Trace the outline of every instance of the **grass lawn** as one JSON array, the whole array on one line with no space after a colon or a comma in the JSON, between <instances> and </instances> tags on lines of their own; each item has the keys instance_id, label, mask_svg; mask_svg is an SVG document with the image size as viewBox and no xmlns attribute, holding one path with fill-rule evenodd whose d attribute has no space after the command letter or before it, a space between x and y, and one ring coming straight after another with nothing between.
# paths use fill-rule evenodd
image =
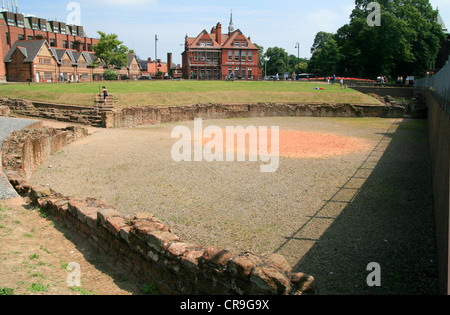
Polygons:
<instances>
[{"instance_id":1,"label":"grass lawn","mask_svg":"<svg viewBox=\"0 0 450 315\"><path fill-rule=\"evenodd\" d=\"M341 90L339 84L333 85L326 85L316 82L274 82L270 81L248 82L204 81L186 81L123 81L93 82L76 84L60 83L49 84L45 83L37 84L8 84L0 85L0 97L21 98L40 101L46 101L64 104L85 105L94 105L95 95L99 93L101 86L105 85L111 94L115 96L117 107L125 107L141 105L188 105L202 103L218 103L233 104L267 102L285 103L289 102L298 103L339 103L362 104L379 104L376 99L351 89L345 89ZM316 90L317 87L323 87L325 90Z\"/></svg>"}]
</instances>

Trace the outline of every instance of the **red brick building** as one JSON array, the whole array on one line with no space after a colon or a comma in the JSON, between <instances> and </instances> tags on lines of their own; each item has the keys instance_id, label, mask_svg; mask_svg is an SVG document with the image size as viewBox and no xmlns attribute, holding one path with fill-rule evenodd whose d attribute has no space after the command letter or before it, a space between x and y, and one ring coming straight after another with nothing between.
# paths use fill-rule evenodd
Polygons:
<instances>
[{"instance_id":1,"label":"red brick building","mask_svg":"<svg viewBox=\"0 0 450 315\"><path fill-rule=\"evenodd\" d=\"M0 11L0 56L2 61L6 55L17 41L36 40L46 40L51 48L68 50L76 52L93 52L93 47L99 40L87 37L82 26L72 25L67 25L64 23L56 21L51 21L33 16L25 16L22 14L5 11ZM0 81L5 81L7 78L6 66L4 62L0 62Z\"/></svg>"},{"instance_id":2,"label":"red brick building","mask_svg":"<svg viewBox=\"0 0 450 315\"><path fill-rule=\"evenodd\" d=\"M258 48L251 42L250 38L245 36L240 30L234 30L233 25L231 20L227 35L222 33L222 27L220 23L213 27L210 33L204 30L196 37L185 37L185 50L182 55L183 79L204 79L223 80L229 78L252 80L257 80L262 79L262 67L259 60Z\"/></svg>"}]
</instances>

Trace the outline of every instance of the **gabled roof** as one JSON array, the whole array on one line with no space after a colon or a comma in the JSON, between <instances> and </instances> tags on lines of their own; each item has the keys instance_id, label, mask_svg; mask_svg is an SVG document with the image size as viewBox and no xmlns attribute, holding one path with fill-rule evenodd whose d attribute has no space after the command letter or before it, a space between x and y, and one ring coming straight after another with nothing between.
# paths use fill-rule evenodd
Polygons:
<instances>
[{"instance_id":1,"label":"gabled roof","mask_svg":"<svg viewBox=\"0 0 450 315\"><path fill-rule=\"evenodd\" d=\"M58 64L61 64L62 60L66 54L68 54L67 55L71 61L72 65L76 65L77 61L75 59L72 51L71 50L61 49L52 49L56 55Z\"/></svg>"},{"instance_id":2,"label":"gabled roof","mask_svg":"<svg viewBox=\"0 0 450 315\"><path fill-rule=\"evenodd\" d=\"M50 51L51 51L55 58L54 52L46 40L25 40L21 41L16 41L8 52L4 58L4 62L7 63L11 62L11 58L16 49L20 49L20 50L25 57L24 62L33 62L45 44Z\"/></svg>"},{"instance_id":3,"label":"gabled roof","mask_svg":"<svg viewBox=\"0 0 450 315\"><path fill-rule=\"evenodd\" d=\"M243 49L258 49L251 41L248 37L247 37L238 29L228 34L220 34L221 38L221 46L217 40L217 36L214 32L209 34L205 29L196 37L187 37L186 42L189 48L199 48L203 49L206 47L200 47L198 42L209 40L213 42L213 46L209 46L208 48L218 49L225 48L234 48L233 43L236 38L241 35L245 38L245 41L249 44L245 47L240 48Z\"/></svg>"},{"instance_id":4,"label":"gabled roof","mask_svg":"<svg viewBox=\"0 0 450 315\"><path fill-rule=\"evenodd\" d=\"M213 34L208 33L205 29L195 38L188 38L188 42L191 48L196 48L200 46L200 42L203 41L210 41L212 42L212 46L208 46L208 48L212 48L219 49L221 48L221 45L219 45L215 38L216 36Z\"/></svg>"},{"instance_id":5,"label":"gabled roof","mask_svg":"<svg viewBox=\"0 0 450 315\"><path fill-rule=\"evenodd\" d=\"M136 54L134 53L129 53L128 56L128 61L127 68L131 68L130 67L133 61L133 59L135 59L139 66L140 68L141 66L138 59Z\"/></svg>"},{"instance_id":6,"label":"gabled roof","mask_svg":"<svg viewBox=\"0 0 450 315\"><path fill-rule=\"evenodd\" d=\"M245 47L241 47L241 49L259 49L250 41L251 40L247 37L238 29L230 34L229 35L227 39L223 44L223 48L234 48L233 43L238 36L242 35L245 39L245 41L249 44Z\"/></svg>"}]
</instances>

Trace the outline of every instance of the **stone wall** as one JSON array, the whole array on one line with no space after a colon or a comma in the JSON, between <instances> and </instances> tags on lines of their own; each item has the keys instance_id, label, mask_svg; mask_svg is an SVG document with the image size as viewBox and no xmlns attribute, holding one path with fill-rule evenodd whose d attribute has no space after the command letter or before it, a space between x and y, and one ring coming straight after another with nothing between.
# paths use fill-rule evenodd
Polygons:
<instances>
[{"instance_id":1,"label":"stone wall","mask_svg":"<svg viewBox=\"0 0 450 315\"><path fill-rule=\"evenodd\" d=\"M351 88L365 94L376 94L382 97L387 96L391 96L397 98L409 98L413 97L414 93L414 88L411 86L382 86L376 85L378 86L351 86Z\"/></svg>"},{"instance_id":2,"label":"stone wall","mask_svg":"<svg viewBox=\"0 0 450 315\"><path fill-rule=\"evenodd\" d=\"M201 104L186 106L148 106L132 107L121 109L117 109L111 112L102 113L103 128L114 128L133 127L141 125L156 124L169 122L190 121L196 118L209 119L221 119L255 117L273 117L288 116L311 117L375 117L394 118L403 117L405 111L404 107L390 104L374 105L326 104L287 104L260 103L256 104L237 104L233 105L217 104Z\"/></svg>"},{"instance_id":3,"label":"stone wall","mask_svg":"<svg viewBox=\"0 0 450 315\"><path fill-rule=\"evenodd\" d=\"M247 252L237 253L221 248L200 246L183 242L173 233L170 228L148 213L138 214L131 217L123 216L112 206L103 201L91 198L77 199L64 196L45 186L30 187L28 181L36 167L40 165L48 155L74 140L87 134L84 128L55 129L49 128L32 129L12 133L5 141L2 154L4 169L14 187L22 194L27 193L31 202L61 221L88 241L99 253L110 256L122 266L131 270L143 280L155 284L160 292L164 294L205 295L287 295L316 294L315 278L302 273L295 273L285 258L276 254L264 255L256 255Z\"/></svg>"},{"instance_id":4,"label":"stone wall","mask_svg":"<svg viewBox=\"0 0 450 315\"><path fill-rule=\"evenodd\" d=\"M48 119L107 128L122 128L169 122L190 121L196 118L211 119L245 118L250 117L272 117L287 116L310 117L372 117L395 118L403 117L405 110L402 106L385 102L379 105L323 104L318 103L314 104L259 103L253 104L201 104L181 106L141 106L131 107L109 111L100 111L93 107L56 104L18 99L0 98L0 105L7 106L13 114Z\"/></svg>"},{"instance_id":5,"label":"stone wall","mask_svg":"<svg viewBox=\"0 0 450 315\"><path fill-rule=\"evenodd\" d=\"M9 116L10 112L9 107L5 106L0 106L0 116L7 117Z\"/></svg>"},{"instance_id":6,"label":"stone wall","mask_svg":"<svg viewBox=\"0 0 450 315\"><path fill-rule=\"evenodd\" d=\"M94 107L70 105L54 104L46 102L39 102L20 99L0 98L0 106L7 106L13 114L30 117L55 120L63 122L74 123L85 125L96 125L101 126L101 117Z\"/></svg>"},{"instance_id":7,"label":"stone wall","mask_svg":"<svg viewBox=\"0 0 450 315\"><path fill-rule=\"evenodd\" d=\"M19 194L27 194L30 188L29 180L32 176L36 168L42 164L50 155L72 142L80 138L87 136L87 130L79 127L69 127L65 129L44 128L44 127L33 129L31 127L11 133L3 142L2 155L2 165L5 175Z\"/></svg>"},{"instance_id":8,"label":"stone wall","mask_svg":"<svg viewBox=\"0 0 450 315\"><path fill-rule=\"evenodd\" d=\"M429 135L432 171L432 182L434 205L436 233L437 237L439 282L442 294L447 295L449 288L448 281L450 281L449 272L450 274L449 253L449 220L450 218L449 213L450 209L449 196L450 187L449 183L450 161L450 116L445 114L431 91L420 91L426 101L428 107Z\"/></svg>"}]
</instances>

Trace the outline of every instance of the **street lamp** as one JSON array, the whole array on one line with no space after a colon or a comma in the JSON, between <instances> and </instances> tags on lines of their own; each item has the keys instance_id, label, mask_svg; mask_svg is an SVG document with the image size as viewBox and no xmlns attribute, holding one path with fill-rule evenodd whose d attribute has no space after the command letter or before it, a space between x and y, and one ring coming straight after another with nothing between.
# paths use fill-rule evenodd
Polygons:
<instances>
[{"instance_id":1,"label":"street lamp","mask_svg":"<svg viewBox=\"0 0 450 315\"><path fill-rule=\"evenodd\" d=\"M297 41L295 49L296 47L298 50L298 62L300 62L300 57L299 56L300 52L299 54L300 46L300 45Z\"/></svg>"},{"instance_id":2,"label":"street lamp","mask_svg":"<svg viewBox=\"0 0 450 315\"><path fill-rule=\"evenodd\" d=\"M159 36L155 35L155 59L156 63L158 58L157 57L157 47L158 37Z\"/></svg>"}]
</instances>

